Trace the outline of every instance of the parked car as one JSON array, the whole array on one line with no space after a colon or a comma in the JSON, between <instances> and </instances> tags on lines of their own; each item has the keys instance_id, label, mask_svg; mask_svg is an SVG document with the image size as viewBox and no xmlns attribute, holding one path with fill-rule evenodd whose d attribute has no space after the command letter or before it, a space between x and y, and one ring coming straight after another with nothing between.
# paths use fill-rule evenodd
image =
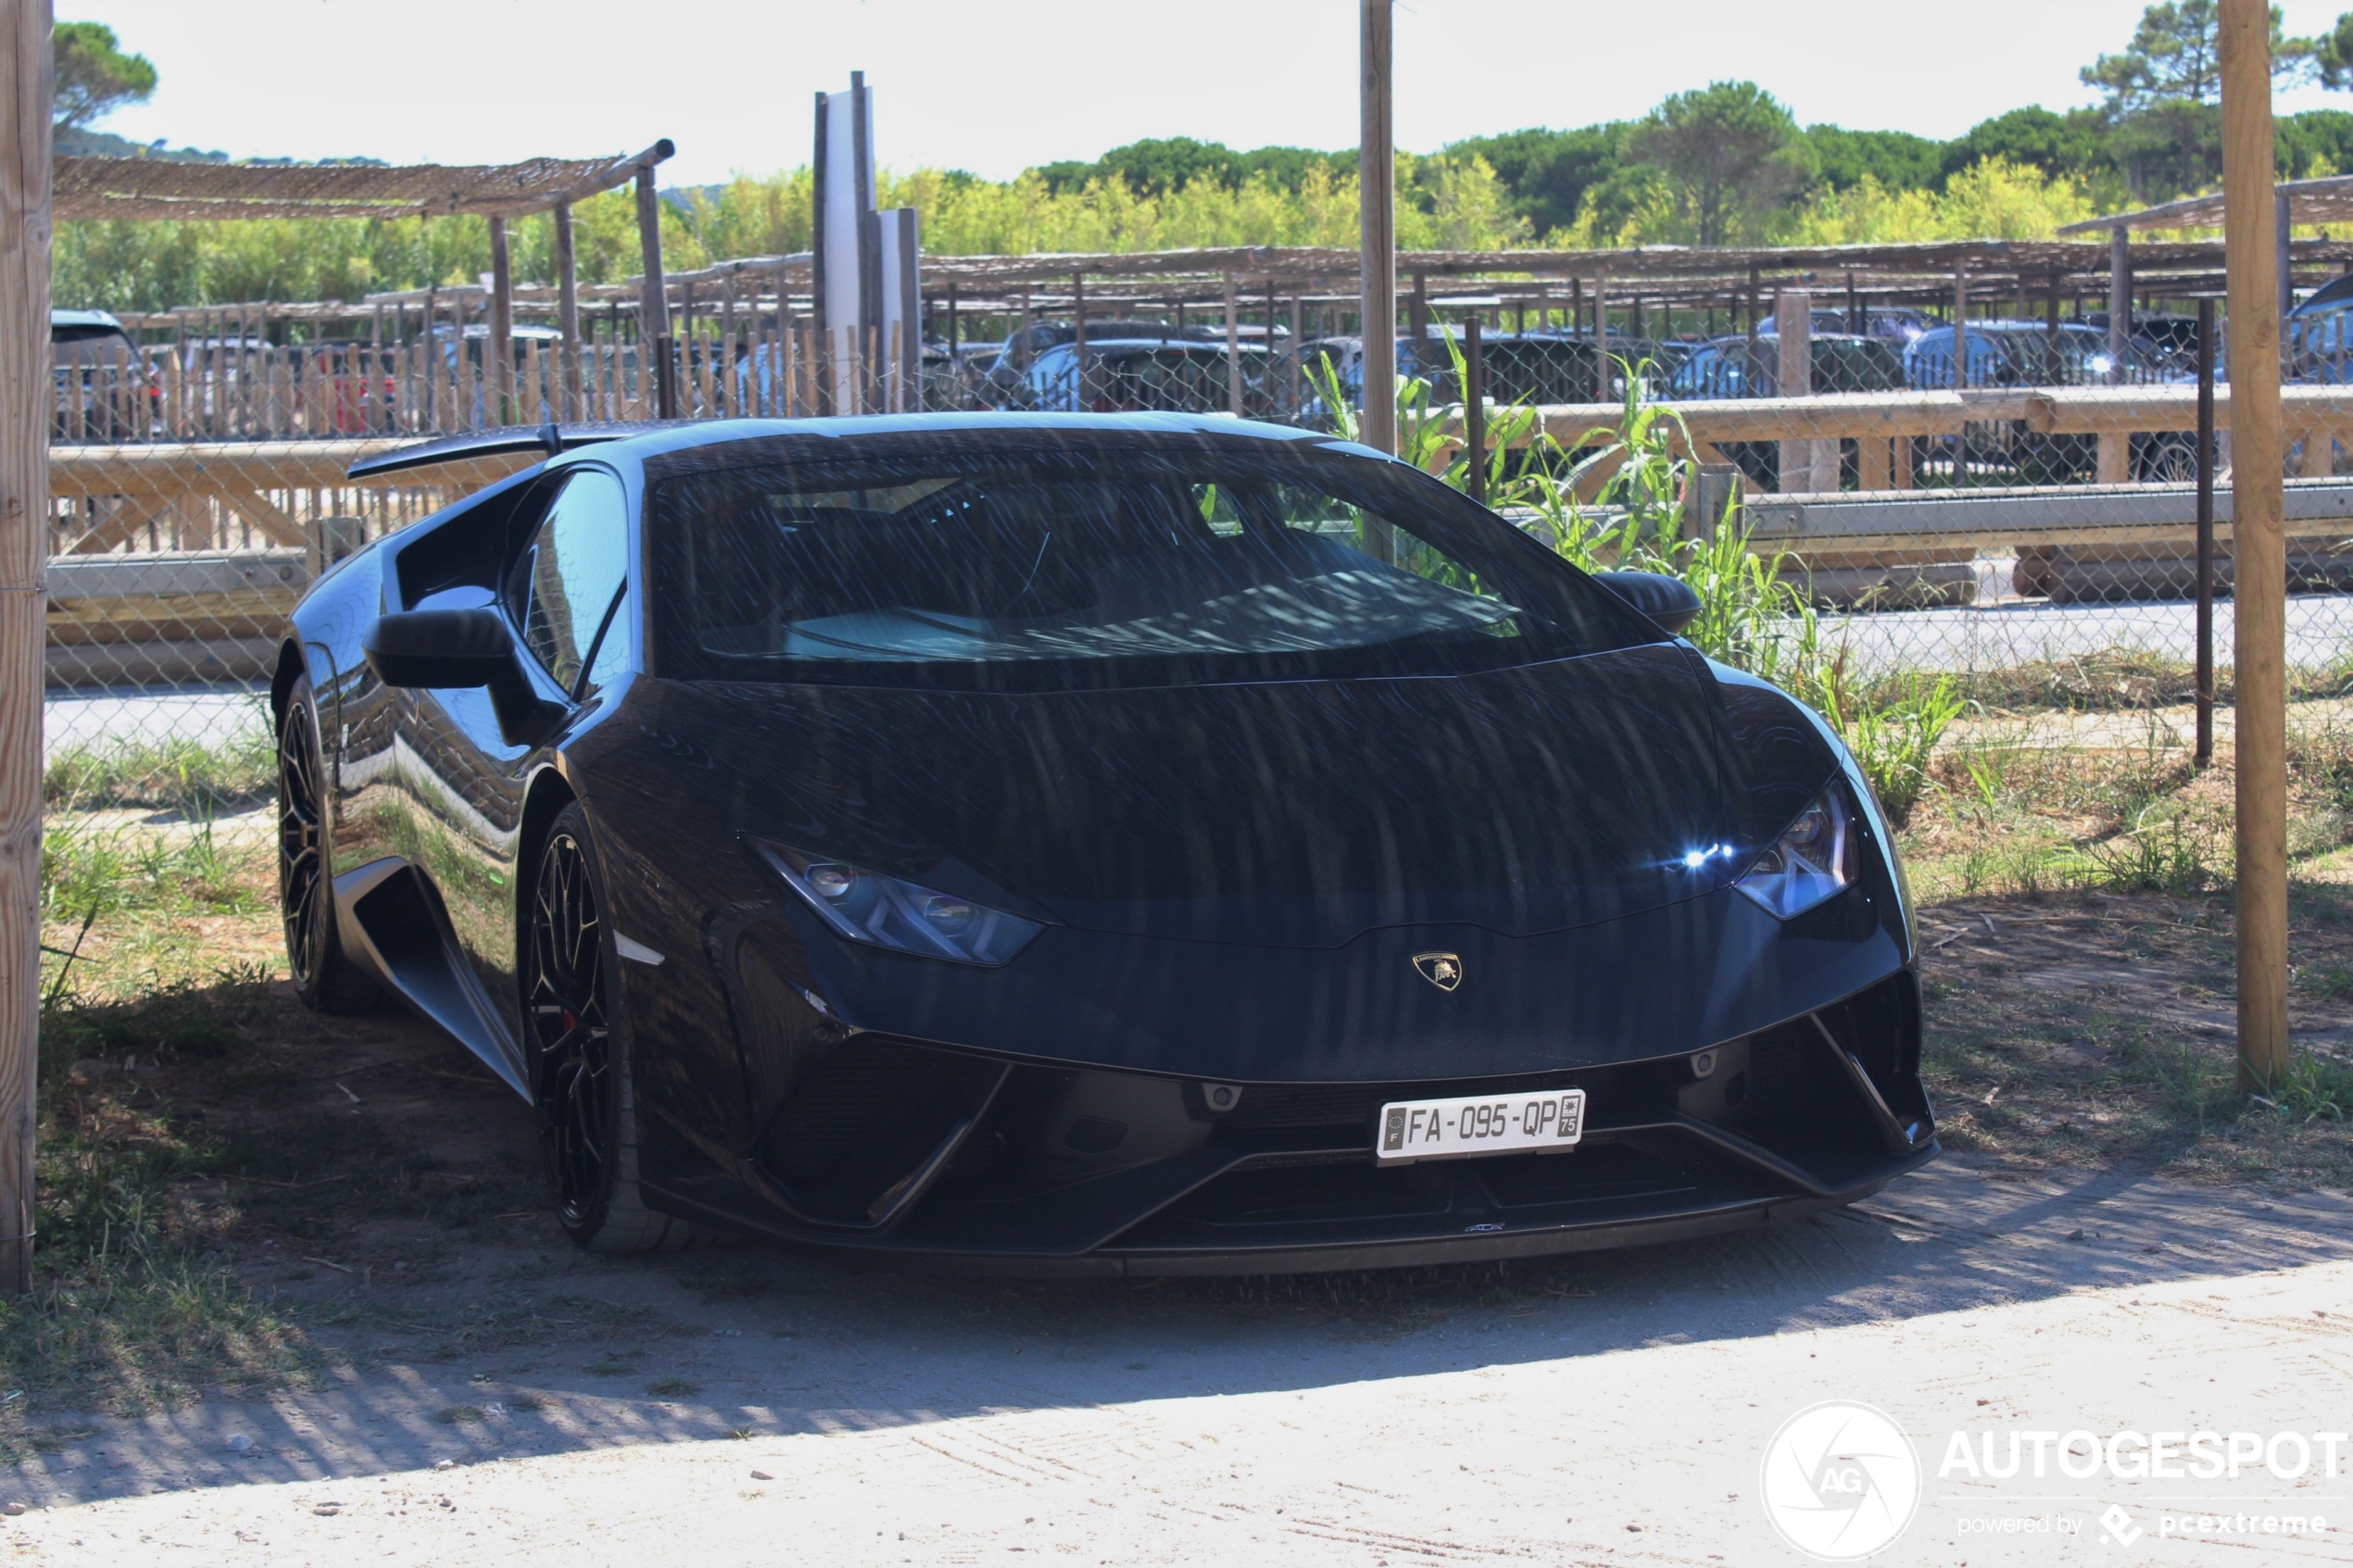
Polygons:
<instances>
[{"instance_id":1,"label":"parked car","mask_svg":"<svg viewBox=\"0 0 2353 1568\"><path fill-rule=\"evenodd\" d=\"M1671 399L1694 401L1779 396L1779 335L1759 333L1753 360L1746 336L1722 338L1698 346L1668 380L1667 393ZM1809 338L1810 385L1816 395L1893 391L1905 385L1903 361L1894 344L1885 339L1845 333L1818 333ZM1767 489L1780 489L1780 446L1776 442L1725 442L1718 448L1752 480ZM1858 482L1860 451L1856 440L1840 442L1841 483Z\"/></svg>"},{"instance_id":2,"label":"parked car","mask_svg":"<svg viewBox=\"0 0 2353 1568\"><path fill-rule=\"evenodd\" d=\"M1046 350L1032 364L1021 382L1018 406L1028 409L1097 413L1157 410L1205 413L1227 409L1231 402L1227 347L1224 345L1159 338L1096 343L1090 333L1082 371L1078 346L1074 342ZM1243 344L1234 350L1242 370L1242 412L1254 416L1269 413L1274 393L1267 381L1268 352L1257 344Z\"/></svg>"},{"instance_id":3,"label":"parked car","mask_svg":"<svg viewBox=\"0 0 2353 1568\"><path fill-rule=\"evenodd\" d=\"M1970 386L2068 386L2106 383L2114 364L2105 329L2081 323L2059 323L2055 335L2045 323L2013 320L1993 320L1967 324L1967 380ZM1945 325L1920 335L1903 353L1908 383L1929 391L1951 388L1954 331ZM2133 383L2167 379L2162 366L2137 353L2127 359L2125 379Z\"/></svg>"},{"instance_id":4,"label":"parked car","mask_svg":"<svg viewBox=\"0 0 2353 1568\"><path fill-rule=\"evenodd\" d=\"M1590 334L1535 331L1482 336L1482 355L1488 397L1495 403L1589 403L1599 398L1596 347ZM1460 348L1460 328L1434 326L1419 344L1407 334L1397 338L1398 374L1428 382L1432 402L1444 404L1461 401L1449 340ZM1363 339L1353 335L1311 339L1295 351L1303 368L1311 372L1328 358L1353 407L1361 409L1363 395ZM1639 366L1647 361L1666 371L1681 358L1682 345L1612 334L1606 344L1612 364L1609 398L1623 396L1626 381L1617 360ZM1302 376L1307 396L1300 415L1302 423L1326 423L1318 376Z\"/></svg>"},{"instance_id":5,"label":"parked car","mask_svg":"<svg viewBox=\"0 0 2353 1568\"><path fill-rule=\"evenodd\" d=\"M1871 306L1864 307L1865 321L1860 334L1893 343L1900 347L1944 322L1931 313L1907 307ZM1818 306L1810 310L1812 331L1818 334L1847 334L1855 332L1855 326L1844 308ZM1768 314L1759 321L1760 335L1777 335L1776 315Z\"/></svg>"},{"instance_id":6,"label":"parked car","mask_svg":"<svg viewBox=\"0 0 2353 1568\"><path fill-rule=\"evenodd\" d=\"M2062 321L2055 335L2045 323L2017 320L1998 320L1967 325L1967 382L1973 387L2100 385L2111 382L2114 363L2105 326ZM2020 483L2060 483L2090 479L2097 473L2098 438L2087 434L2036 433L2024 420L1973 422L1954 436L1916 439L1916 461L1924 462L1934 453L1950 462L1957 445L1965 444L1965 461L2008 469ZM2179 482L2196 478L2195 433L2143 432L2129 437L2128 471L2138 482ZM1924 334L1906 351L1905 363L1911 383L1926 391L1951 387L1954 332L1947 326ZM2181 364L2162 348L2135 341L2124 368L2123 381L2132 384L2159 384L2186 379Z\"/></svg>"},{"instance_id":7,"label":"parked car","mask_svg":"<svg viewBox=\"0 0 2353 1568\"><path fill-rule=\"evenodd\" d=\"M1076 320L1038 320L1009 334L983 371L988 383L1006 395L1013 394L1033 364L1046 351L1076 342ZM1223 341L1222 325L1215 328L1190 322L1181 331L1167 321L1135 320L1089 320L1086 326L1089 345L1116 341Z\"/></svg>"},{"instance_id":8,"label":"parked car","mask_svg":"<svg viewBox=\"0 0 2353 1568\"><path fill-rule=\"evenodd\" d=\"M2194 376L2197 322L2195 315L2148 312L2134 312L2130 319L2129 339L2135 362L2161 370L2167 376ZM2110 317L2107 311L2093 311L2080 318L2082 324L2096 330L2105 339Z\"/></svg>"},{"instance_id":9,"label":"parked car","mask_svg":"<svg viewBox=\"0 0 2353 1568\"><path fill-rule=\"evenodd\" d=\"M1780 396L1778 385L1780 340L1777 334L1759 332L1755 356L1752 362L1746 336L1719 338L1695 347L1667 381L1668 395L1676 399L1703 399ZM1905 385L1905 361L1895 347L1887 340L1848 333L1814 333L1809 341L1811 391L1818 394L1886 391Z\"/></svg>"},{"instance_id":10,"label":"parked car","mask_svg":"<svg viewBox=\"0 0 2353 1568\"><path fill-rule=\"evenodd\" d=\"M2285 320L2284 372L2292 383L2345 383L2348 379L2348 361L2353 361L2353 273L2326 283L2295 307ZM2218 345L2216 357L2218 376L2226 358Z\"/></svg>"},{"instance_id":11,"label":"parked car","mask_svg":"<svg viewBox=\"0 0 2353 1568\"><path fill-rule=\"evenodd\" d=\"M144 351L113 314L105 311L52 309L50 324L55 396L50 439L58 442L116 443L151 440L161 423L161 385Z\"/></svg>"},{"instance_id":12,"label":"parked car","mask_svg":"<svg viewBox=\"0 0 2353 1568\"><path fill-rule=\"evenodd\" d=\"M346 558L296 607L274 681L283 917L297 995L328 1011L398 997L481 1059L535 1110L560 1226L585 1248L650 1251L724 1229L890 1259L1101 1275L1299 1270L1501 1258L1751 1228L1857 1200L1938 1152L1919 1072L1918 956L1893 834L1837 733L1779 689L1697 658L1671 635L1700 606L1682 583L1640 573L1590 577L1412 465L1307 432L1206 417L990 414L487 433L396 450L353 466L359 479L496 452L555 453Z\"/></svg>"}]
</instances>

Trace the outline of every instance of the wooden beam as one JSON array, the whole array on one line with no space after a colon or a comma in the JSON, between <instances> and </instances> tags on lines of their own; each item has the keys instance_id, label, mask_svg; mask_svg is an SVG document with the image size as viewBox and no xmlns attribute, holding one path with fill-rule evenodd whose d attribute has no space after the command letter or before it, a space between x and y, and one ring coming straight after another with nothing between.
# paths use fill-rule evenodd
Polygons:
<instances>
[{"instance_id":1,"label":"wooden beam","mask_svg":"<svg viewBox=\"0 0 2353 1568\"><path fill-rule=\"evenodd\" d=\"M495 406L490 418L493 424L503 425L517 422L512 331L513 286L507 222L502 216L488 219L492 282L487 346L493 364L490 381Z\"/></svg>"},{"instance_id":2,"label":"wooden beam","mask_svg":"<svg viewBox=\"0 0 2353 1568\"><path fill-rule=\"evenodd\" d=\"M1358 419L1358 439L1378 451L1398 450L1398 196L1389 79L1390 57L1390 17L1388 0L1361 0L1358 19L1358 274L1361 280L1359 326L1365 339L1365 414Z\"/></svg>"},{"instance_id":3,"label":"wooden beam","mask_svg":"<svg viewBox=\"0 0 2353 1568\"><path fill-rule=\"evenodd\" d=\"M2131 358L2131 295L2132 266L2129 228L2120 224L2111 229L2110 239L2108 344L2109 361L2108 381L2112 385L2125 383ZM2105 483L2125 483L2129 478L2129 441L2120 434L2104 432L2095 450L2095 470L2098 481Z\"/></svg>"},{"instance_id":4,"label":"wooden beam","mask_svg":"<svg viewBox=\"0 0 2353 1568\"><path fill-rule=\"evenodd\" d=\"M638 356L640 379L651 374L653 400L661 418L673 418L677 401L673 368L668 349L669 330L666 288L663 273L659 203L653 164L640 167L635 182L635 212L640 239L643 279L639 293L640 340Z\"/></svg>"},{"instance_id":5,"label":"wooden beam","mask_svg":"<svg viewBox=\"0 0 2353 1568\"><path fill-rule=\"evenodd\" d=\"M49 348L52 144L52 14L49 0L0 0L0 1291L19 1295L32 1286L35 1085L39 1043L39 901L42 835L41 789L49 419L54 396Z\"/></svg>"},{"instance_id":6,"label":"wooden beam","mask_svg":"<svg viewBox=\"0 0 2353 1568\"><path fill-rule=\"evenodd\" d=\"M1393 453L1397 449L1395 322L1397 270L1394 207L1391 99L1392 17L1390 0L1360 0L1360 256L1363 410L1359 421L1359 440L1378 450Z\"/></svg>"},{"instance_id":7,"label":"wooden beam","mask_svg":"<svg viewBox=\"0 0 2353 1568\"><path fill-rule=\"evenodd\" d=\"M583 417L584 383L581 358L583 348L580 328L572 204L565 202L557 204L552 210L554 262L559 291L558 321L562 345L561 397L559 418L576 420Z\"/></svg>"},{"instance_id":8,"label":"wooden beam","mask_svg":"<svg viewBox=\"0 0 2353 1568\"><path fill-rule=\"evenodd\" d=\"M2251 1092L2270 1092L2288 1070L2285 734L2285 553L2283 467L2286 444L2281 411L2281 292L2277 272L2269 6L2262 0L2221 0L2220 43L2233 421L2236 858L2237 1017L2241 1084Z\"/></svg>"}]
</instances>

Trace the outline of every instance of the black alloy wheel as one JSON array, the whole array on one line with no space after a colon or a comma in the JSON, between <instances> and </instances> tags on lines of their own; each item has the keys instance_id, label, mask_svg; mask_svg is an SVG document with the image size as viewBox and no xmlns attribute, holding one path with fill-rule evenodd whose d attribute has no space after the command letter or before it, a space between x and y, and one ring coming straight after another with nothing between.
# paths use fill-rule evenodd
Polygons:
<instances>
[{"instance_id":1,"label":"black alloy wheel","mask_svg":"<svg viewBox=\"0 0 2353 1568\"><path fill-rule=\"evenodd\" d=\"M308 716L307 704L289 706L279 751L279 875L282 915L292 977L299 989L311 986L323 960L326 932L326 895L322 867L321 822L317 759L308 740Z\"/></svg>"},{"instance_id":2,"label":"black alloy wheel","mask_svg":"<svg viewBox=\"0 0 2353 1568\"><path fill-rule=\"evenodd\" d=\"M568 1232L594 1231L601 1219L617 1160L617 1084L607 1001L603 933L585 848L575 830L560 822L540 856L531 922L528 1010L537 1058L536 1073L560 1217Z\"/></svg>"},{"instance_id":3,"label":"black alloy wheel","mask_svg":"<svg viewBox=\"0 0 2353 1568\"><path fill-rule=\"evenodd\" d=\"M608 932L594 841L584 809L574 802L560 811L539 853L520 959L535 1090L561 1225L574 1242L588 1249L611 1252L663 1251L714 1244L729 1238L708 1227L648 1207L639 1189L635 1098L615 952Z\"/></svg>"},{"instance_id":4,"label":"black alloy wheel","mask_svg":"<svg viewBox=\"0 0 2353 1568\"><path fill-rule=\"evenodd\" d=\"M307 680L298 682L287 704L278 748L278 860L281 911L291 979L304 1004L332 1013L361 1012L375 1006L380 997L373 983L353 966L343 951L337 928L325 843L324 777L310 692Z\"/></svg>"}]
</instances>

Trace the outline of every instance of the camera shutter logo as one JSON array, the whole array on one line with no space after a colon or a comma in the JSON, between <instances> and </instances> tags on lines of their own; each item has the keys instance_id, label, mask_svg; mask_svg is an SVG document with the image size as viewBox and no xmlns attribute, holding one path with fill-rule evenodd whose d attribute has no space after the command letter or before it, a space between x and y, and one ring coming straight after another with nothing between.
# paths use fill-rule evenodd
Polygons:
<instances>
[{"instance_id":1,"label":"camera shutter logo","mask_svg":"<svg viewBox=\"0 0 2353 1568\"><path fill-rule=\"evenodd\" d=\"M1760 1473L1760 1490L1768 1519L1790 1546L1819 1561L1856 1562L1880 1550L1900 1537L1914 1518L1922 1490L1921 1467L1910 1440L1890 1417L1871 1406L1851 1401L1829 1401L1806 1408L1786 1421L1768 1444Z\"/></svg>"}]
</instances>

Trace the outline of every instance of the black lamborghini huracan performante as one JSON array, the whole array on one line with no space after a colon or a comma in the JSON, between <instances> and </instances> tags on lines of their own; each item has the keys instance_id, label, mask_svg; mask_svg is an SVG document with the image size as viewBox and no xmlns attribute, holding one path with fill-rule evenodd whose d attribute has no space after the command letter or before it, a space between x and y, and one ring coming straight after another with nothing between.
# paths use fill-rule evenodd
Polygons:
<instances>
[{"instance_id":1,"label":"black lamborghini huracan performante","mask_svg":"<svg viewBox=\"0 0 2353 1568\"><path fill-rule=\"evenodd\" d=\"M277 675L283 912L294 984L330 1011L399 999L475 1053L537 1109L561 1225L587 1248L661 1248L732 1233L1009 1273L1267 1272L1519 1256L1762 1225L1856 1199L1933 1156L1909 911L1887 824L1850 756L1809 710L1675 637L1697 603L1670 579L1579 573L1511 523L1403 462L1327 436L1220 419L993 415L497 431L379 456L354 474L531 447L545 459L336 564L298 607Z\"/></svg>"}]
</instances>

